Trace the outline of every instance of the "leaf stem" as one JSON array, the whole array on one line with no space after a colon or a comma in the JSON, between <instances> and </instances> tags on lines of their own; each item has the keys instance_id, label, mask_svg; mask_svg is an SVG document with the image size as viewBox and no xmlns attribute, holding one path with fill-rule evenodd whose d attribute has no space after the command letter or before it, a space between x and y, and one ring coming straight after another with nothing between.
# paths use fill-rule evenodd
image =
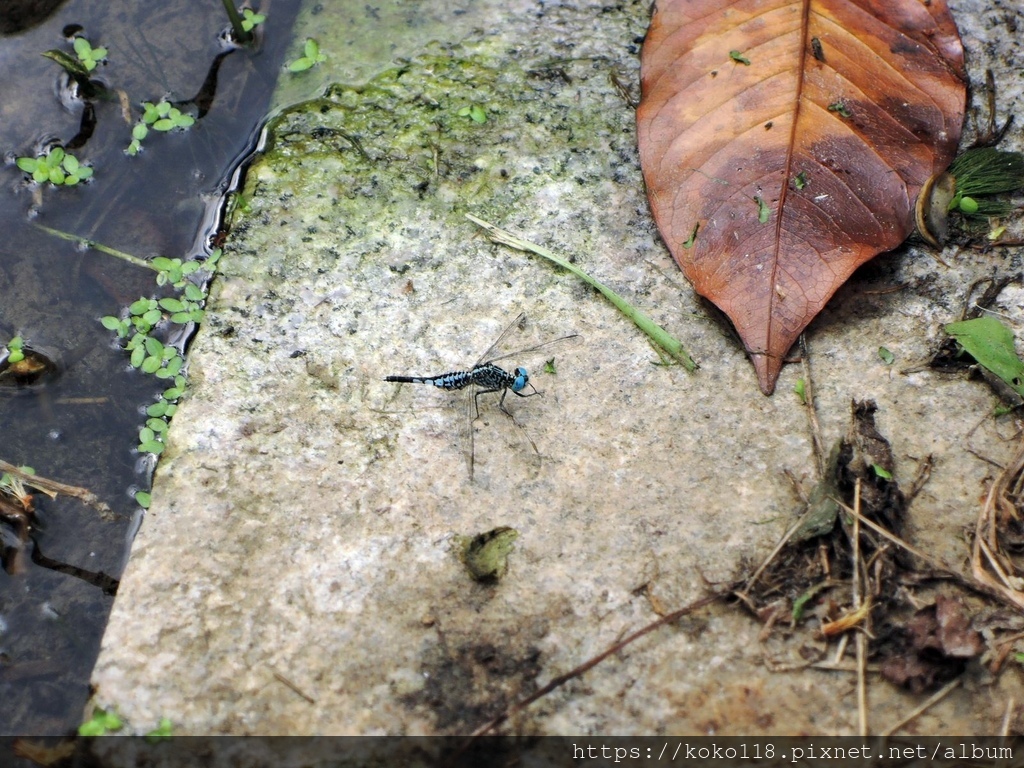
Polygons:
<instances>
[{"instance_id":1,"label":"leaf stem","mask_svg":"<svg viewBox=\"0 0 1024 768\"><path fill-rule=\"evenodd\" d=\"M85 247L97 250L128 262L132 264L159 272L161 270L148 261L122 251L117 250L86 238L39 224L34 224L38 229L65 240L77 243Z\"/></svg>"},{"instance_id":2,"label":"leaf stem","mask_svg":"<svg viewBox=\"0 0 1024 768\"><path fill-rule=\"evenodd\" d=\"M244 29L241 18L235 6L233 0L221 0L229 19L236 39L240 44L248 44L252 39L252 35Z\"/></svg>"},{"instance_id":3,"label":"leaf stem","mask_svg":"<svg viewBox=\"0 0 1024 768\"><path fill-rule=\"evenodd\" d=\"M478 218L470 214L466 214L466 218L486 231L488 238L494 242L519 250L533 253L549 260L577 276L598 290L615 306L636 324L638 328L667 353L679 362L689 371L694 371L698 366L678 341L642 311L633 306L621 296L574 265L542 247L516 237L510 233Z\"/></svg>"}]
</instances>

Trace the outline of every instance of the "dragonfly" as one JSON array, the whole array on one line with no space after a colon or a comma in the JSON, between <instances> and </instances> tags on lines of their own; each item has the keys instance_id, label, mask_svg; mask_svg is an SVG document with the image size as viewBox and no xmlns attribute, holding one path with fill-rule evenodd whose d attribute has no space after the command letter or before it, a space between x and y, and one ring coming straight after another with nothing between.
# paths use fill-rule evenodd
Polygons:
<instances>
[{"instance_id":1,"label":"dragonfly","mask_svg":"<svg viewBox=\"0 0 1024 768\"><path fill-rule=\"evenodd\" d=\"M480 417L479 396L501 392L498 407L515 422L514 415L505 407L505 399L509 391L520 398L541 394L530 381L527 368L517 367L510 373L494 363L513 357L527 354L563 341L577 338L579 334L569 334L537 345L493 357L494 351L500 349L513 330L524 325L527 313L521 312L468 370L453 371L433 376L388 375L384 380L389 382L426 384L449 391L465 389L472 386L477 388L473 395L473 408L469 417L470 449L469 464L471 481L474 474L475 456L473 423ZM536 447L531 438L531 444L536 452ZM533 391L524 391L528 387Z\"/></svg>"}]
</instances>

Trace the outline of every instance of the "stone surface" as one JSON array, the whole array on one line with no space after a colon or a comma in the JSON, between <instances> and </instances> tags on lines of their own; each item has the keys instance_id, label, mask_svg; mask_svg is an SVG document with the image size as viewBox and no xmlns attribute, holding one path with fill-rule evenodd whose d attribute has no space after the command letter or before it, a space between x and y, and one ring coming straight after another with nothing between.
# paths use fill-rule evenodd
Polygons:
<instances>
[{"instance_id":1,"label":"stone surface","mask_svg":"<svg viewBox=\"0 0 1024 768\"><path fill-rule=\"evenodd\" d=\"M768 553L800 509L787 469L808 491L815 476L807 414L792 391L802 367L787 366L773 398L760 395L751 365L728 328L696 299L657 236L646 204L636 154L632 110L612 79L634 85L649 3L532 5L479 17L465 38L404 51L408 61L358 87L342 87L277 117L263 157L253 167L202 330L190 354L192 391L179 410L93 677L97 706L117 707L133 731L146 732L167 716L180 734L429 734L470 732L510 705L628 634L745 573ZM909 485L923 456L935 457L933 477L910 509L909 534L918 546L952 563L962 562L985 480L1009 453L1013 426L987 418L997 401L985 383L919 369L943 339L942 324L959 318L974 280L1020 269L1018 251L944 253L946 268L925 252L906 247L861 269L810 328L809 345L821 427L827 444L846 432L851 398L876 400L880 430L892 441L899 482ZM800 652L817 643L810 628L788 643L760 641L761 624L734 607L716 606L658 630L536 703L505 727L516 733L856 733L855 679L847 673L799 669ZM470 365L521 309L529 321L508 345L524 347L576 331L582 337L507 363L528 366L542 397L506 399L513 423L485 395L472 441L476 472L469 478L466 394L383 382L385 374L436 374ZM702 366L695 375L663 362L642 335L597 293L537 257L491 245L463 218L467 211L560 253L612 286L678 336ZM972 79L995 68L1002 113L1023 110L1006 23L1021 12L967 1L952 4L970 52ZM990 684L974 669L962 687L910 726L920 733L991 733L999 729L1016 671ZM518 532L503 579L490 584L474 582L460 558L459 541L504 525ZM922 701L870 677L871 727L882 730ZM1019 320L1024 298L1006 291L997 306ZM457 113L475 104L487 110L484 124ZM770 672L765 659L792 664L788 671ZM896 363L884 365L878 347L891 349ZM542 372L553 355L557 374Z\"/></svg>"}]
</instances>

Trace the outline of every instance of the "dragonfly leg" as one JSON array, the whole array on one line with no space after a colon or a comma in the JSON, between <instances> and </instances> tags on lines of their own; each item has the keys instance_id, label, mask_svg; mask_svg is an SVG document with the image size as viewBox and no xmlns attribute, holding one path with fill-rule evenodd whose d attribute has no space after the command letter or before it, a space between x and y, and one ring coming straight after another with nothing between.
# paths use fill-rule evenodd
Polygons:
<instances>
[{"instance_id":1,"label":"dragonfly leg","mask_svg":"<svg viewBox=\"0 0 1024 768\"><path fill-rule=\"evenodd\" d=\"M480 418L479 407L479 396L485 394L502 391L502 396L499 402L499 406L505 413L509 413L503 406L504 397L508 390L504 388L495 388L475 391L474 396L475 416L473 422Z\"/></svg>"}]
</instances>

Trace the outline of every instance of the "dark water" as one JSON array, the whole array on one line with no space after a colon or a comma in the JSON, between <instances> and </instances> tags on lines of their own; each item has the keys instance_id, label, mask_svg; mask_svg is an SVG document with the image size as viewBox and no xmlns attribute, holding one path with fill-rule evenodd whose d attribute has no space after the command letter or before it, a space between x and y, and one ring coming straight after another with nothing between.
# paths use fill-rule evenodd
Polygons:
<instances>
[{"instance_id":1,"label":"dark water","mask_svg":"<svg viewBox=\"0 0 1024 768\"><path fill-rule=\"evenodd\" d=\"M253 145L281 67L299 0L273 0L256 48L231 49L221 37L228 23L221 3L184 0L140 3L129 0L1 0L0 5L0 149L7 161L0 169L0 347L16 335L59 362L59 374L34 387L0 386L0 460L33 467L40 475L91 490L114 510L112 521L75 499L34 494L36 512L28 542L21 542L16 523L0 518L3 559L0 581L0 735L60 735L78 726L88 695L88 681L131 539L142 515L132 492L149 487L152 462L135 450L147 407L168 384L135 370L98 318L117 314L138 297L173 295L155 284L155 272L44 233L36 224L71 233L141 257L202 258L210 252L230 179ZM13 159L54 143L79 145L69 151L96 169L91 182L68 188L28 185ZM142 155L125 156L133 127L124 120L122 101L131 108L132 123L140 118L141 102L164 99L180 102L200 118L187 132L148 135ZM74 54L66 33L78 28L94 47L107 47L109 59L90 75L103 86L88 105L79 97L60 65L39 54L54 48Z\"/></svg>"}]
</instances>

